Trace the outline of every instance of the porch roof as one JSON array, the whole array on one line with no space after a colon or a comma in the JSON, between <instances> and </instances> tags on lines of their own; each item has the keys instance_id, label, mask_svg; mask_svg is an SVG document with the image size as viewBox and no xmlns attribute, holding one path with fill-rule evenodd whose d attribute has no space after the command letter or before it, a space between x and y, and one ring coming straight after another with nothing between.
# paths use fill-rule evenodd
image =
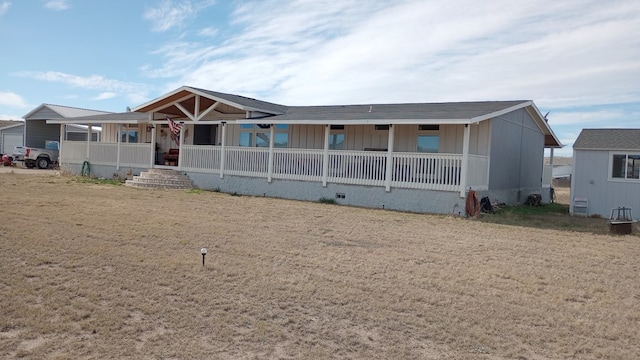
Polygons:
<instances>
[{"instance_id":1,"label":"porch roof","mask_svg":"<svg viewBox=\"0 0 640 360\"><path fill-rule=\"evenodd\" d=\"M149 114L140 112L136 112L130 111L132 112L98 114L99 115L82 116L72 117L64 119L55 119L47 120L47 123L52 124L103 124L107 123L130 124L145 123L149 121ZM159 113L154 113L154 120L166 120L167 115Z\"/></svg>"}]
</instances>

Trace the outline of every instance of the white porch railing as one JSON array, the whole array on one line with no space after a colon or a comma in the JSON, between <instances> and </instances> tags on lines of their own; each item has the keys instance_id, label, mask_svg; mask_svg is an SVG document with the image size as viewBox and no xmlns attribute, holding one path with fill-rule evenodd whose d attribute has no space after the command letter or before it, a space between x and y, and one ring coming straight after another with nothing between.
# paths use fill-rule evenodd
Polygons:
<instances>
[{"instance_id":1,"label":"white porch railing","mask_svg":"<svg viewBox=\"0 0 640 360\"><path fill-rule=\"evenodd\" d=\"M222 175L230 175L321 182L325 181L323 170L325 150L278 148L273 149L273 162L270 175L269 158L269 148L259 148L230 146L224 148L225 164ZM460 191L462 154L393 153L390 183L391 187L451 191ZM326 182L333 183L373 186L386 186L387 152L329 150ZM222 146L183 145L181 149L181 158L180 169L186 171L221 174ZM148 167L151 157L151 146L147 144L129 144L121 143L120 148L120 167ZM488 189L488 176L489 160L487 156L469 155L468 186L479 190ZM116 165L118 143L91 142L89 161L93 164L106 165ZM64 141L62 148L62 161L66 163L82 163L86 158L86 142Z\"/></svg>"},{"instance_id":2,"label":"white porch railing","mask_svg":"<svg viewBox=\"0 0 640 360\"><path fill-rule=\"evenodd\" d=\"M97 165L116 165L116 161L118 152L118 143L91 142L89 150L89 158L87 159L87 141L63 141L61 159L63 163L72 164L80 164L87 160L91 163ZM120 167L148 167L151 154L150 144L138 143L133 144L125 143L120 143Z\"/></svg>"}]
</instances>

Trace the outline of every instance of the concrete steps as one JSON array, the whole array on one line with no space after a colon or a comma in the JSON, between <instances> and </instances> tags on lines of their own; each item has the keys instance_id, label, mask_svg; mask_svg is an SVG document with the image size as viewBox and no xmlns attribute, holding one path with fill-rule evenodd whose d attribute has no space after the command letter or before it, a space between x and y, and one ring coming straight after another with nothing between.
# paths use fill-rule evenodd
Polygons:
<instances>
[{"instance_id":1,"label":"concrete steps","mask_svg":"<svg viewBox=\"0 0 640 360\"><path fill-rule=\"evenodd\" d=\"M193 189L193 182L185 175L179 171L168 169L150 169L137 176L133 176L132 180L126 180L125 185L138 188L157 189Z\"/></svg>"}]
</instances>

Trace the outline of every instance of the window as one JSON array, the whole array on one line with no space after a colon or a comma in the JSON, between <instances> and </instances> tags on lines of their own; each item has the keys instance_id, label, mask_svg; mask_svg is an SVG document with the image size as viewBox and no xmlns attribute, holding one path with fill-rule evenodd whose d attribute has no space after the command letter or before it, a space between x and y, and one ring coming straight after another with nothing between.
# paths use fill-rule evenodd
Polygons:
<instances>
[{"instance_id":1,"label":"window","mask_svg":"<svg viewBox=\"0 0 640 360\"><path fill-rule=\"evenodd\" d=\"M424 124L422 125L418 125L417 146L417 152L432 153L439 153L439 125Z\"/></svg>"},{"instance_id":2,"label":"window","mask_svg":"<svg viewBox=\"0 0 640 360\"><path fill-rule=\"evenodd\" d=\"M374 125L374 129L377 130L389 130L389 125Z\"/></svg>"},{"instance_id":3,"label":"window","mask_svg":"<svg viewBox=\"0 0 640 360\"><path fill-rule=\"evenodd\" d=\"M422 131L438 131L439 129L439 125L419 125L419 130Z\"/></svg>"},{"instance_id":4,"label":"window","mask_svg":"<svg viewBox=\"0 0 640 360\"><path fill-rule=\"evenodd\" d=\"M330 125L329 144L329 150L344 150L344 144L345 138L344 129L344 125Z\"/></svg>"},{"instance_id":5,"label":"window","mask_svg":"<svg viewBox=\"0 0 640 360\"><path fill-rule=\"evenodd\" d=\"M623 179L640 180L640 154L612 154L611 171L611 177L615 179Z\"/></svg>"},{"instance_id":6,"label":"window","mask_svg":"<svg viewBox=\"0 0 640 360\"><path fill-rule=\"evenodd\" d=\"M138 138L139 140L137 125L123 125L121 129L121 142L126 143L138 143Z\"/></svg>"},{"instance_id":7,"label":"window","mask_svg":"<svg viewBox=\"0 0 640 360\"><path fill-rule=\"evenodd\" d=\"M439 135L418 135L417 148L417 152L437 153L439 149Z\"/></svg>"},{"instance_id":8,"label":"window","mask_svg":"<svg viewBox=\"0 0 640 360\"><path fill-rule=\"evenodd\" d=\"M332 133L330 134L329 143L329 149L334 150L344 150L344 140L345 136L344 133Z\"/></svg>"},{"instance_id":9,"label":"window","mask_svg":"<svg viewBox=\"0 0 640 360\"><path fill-rule=\"evenodd\" d=\"M240 129L239 146L254 147L269 147L270 139L270 124L241 124ZM285 124L278 124L274 126L274 147L281 148L288 148L288 133L289 125Z\"/></svg>"}]
</instances>

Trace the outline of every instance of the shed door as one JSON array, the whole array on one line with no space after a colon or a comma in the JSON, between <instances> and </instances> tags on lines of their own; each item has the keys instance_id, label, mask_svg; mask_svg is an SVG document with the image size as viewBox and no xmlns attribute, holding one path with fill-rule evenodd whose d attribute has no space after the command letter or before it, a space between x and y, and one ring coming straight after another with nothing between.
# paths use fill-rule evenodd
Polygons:
<instances>
[{"instance_id":1,"label":"shed door","mask_svg":"<svg viewBox=\"0 0 640 360\"><path fill-rule=\"evenodd\" d=\"M2 153L5 154L12 154L14 146L20 146L22 145L23 135L21 134L3 134L2 143Z\"/></svg>"}]
</instances>

